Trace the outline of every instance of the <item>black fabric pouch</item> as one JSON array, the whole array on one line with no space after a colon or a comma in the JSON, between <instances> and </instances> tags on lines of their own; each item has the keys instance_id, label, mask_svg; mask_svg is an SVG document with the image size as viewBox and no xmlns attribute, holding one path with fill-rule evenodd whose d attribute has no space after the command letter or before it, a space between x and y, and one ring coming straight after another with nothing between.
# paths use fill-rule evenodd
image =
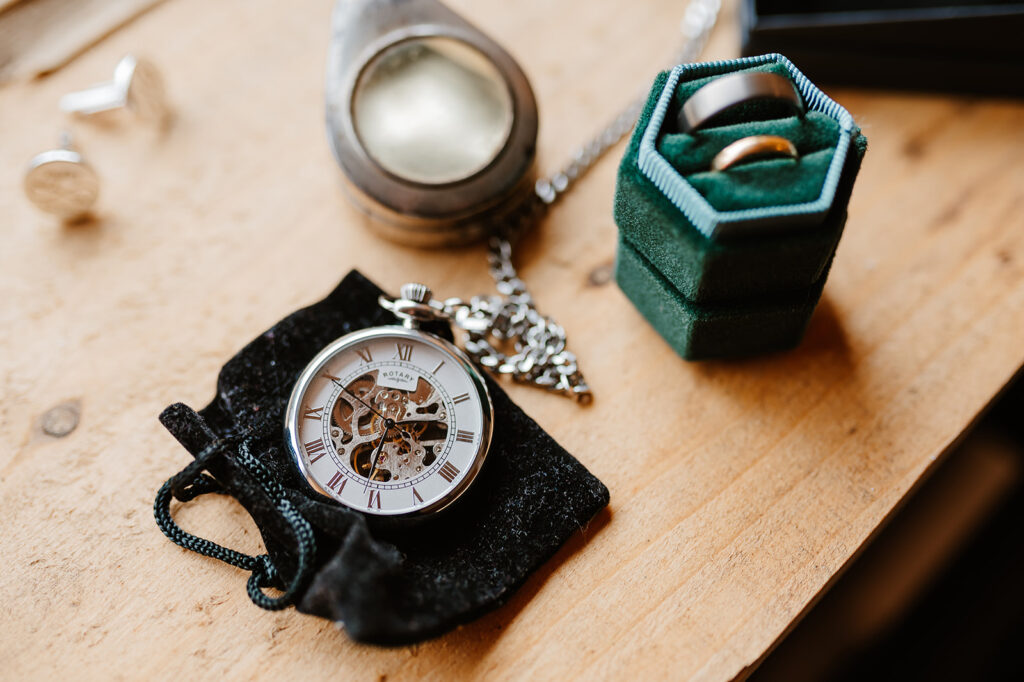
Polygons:
<instances>
[{"instance_id":1,"label":"black fabric pouch","mask_svg":"<svg viewBox=\"0 0 1024 682\"><path fill-rule=\"evenodd\" d=\"M198 413L180 402L165 409L159 420L196 459L161 488L154 507L158 525L175 543L251 571L247 590L255 603L270 610L295 605L299 611L340 622L353 640L386 645L410 643L436 636L502 605L525 579L608 504L608 489L513 403L495 382L487 377L495 414L493 437L486 464L471 488L449 511L411 526L384 525L314 493L293 464L283 438L284 414L291 389L301 371L319 350L340 336L365 327L396 323L394 316L377 305L380 289L353 270L326 299L287 317L242 349L220 371L216 398ZM234 552L181 530L170 516L171 497L185 502L205 493L233 495L255 519L268 554L254 557ZM451 338L449 329L430 329L434 333ZM276 597L263 591L266 587L284 591Z\"/></svg>"}]
</instances>

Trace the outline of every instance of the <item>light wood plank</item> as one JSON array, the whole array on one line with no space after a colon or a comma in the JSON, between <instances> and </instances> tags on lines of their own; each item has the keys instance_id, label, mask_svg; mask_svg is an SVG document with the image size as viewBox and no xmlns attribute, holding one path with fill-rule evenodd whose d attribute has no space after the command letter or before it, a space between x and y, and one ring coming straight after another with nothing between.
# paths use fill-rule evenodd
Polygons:
<instances>
[{"instance_id":1,"label":"light wood plank","mask_svg":"<svg viewBox=\"0 0 1024 682\"><path fill-rule=\"evenodd\" d=\"M36 77L58 69L83 51L162 0L21 0L7 8L4 1L0 0L0 82ZM110 80L112 68L96 80L102 81Z\"/></svg>"},{"instance_id":2,"label":"light wood plank","mask_svg":"<svg viewBox=\"0 0 1024 682\"><path fill-rule=\"evenodd\" d=\"M480 247L428 253L381 242L346 202L322 130L322 86L330 4L179 0L163 4L50 78L0 91L0 213L5 219L0 260L0 498L3 502L0 589L8 609L0 644L8 675L109 679L113 677L168 679L187 669L232 679L267 677L358 680L475 677L498 679L664 677L720 680L740 675L769 649L1024 362L1024 107L1019 102L833 90L864 127L871 144L829 284L804 345L797 352L731 363L686 364L674 355L613 285L593 286L589 275L613 259L615 228L609 212L618 153L602 161L524 245L519 262L542 307L565 325L597 398L589 409L516 385L511 395L612 489L611 511L527 584L508 606L451 635L414 647L386 650L352 645L328 623L294 613L263 613L246 600L241 572L171 546L155 528L149 510L156 487L188 459L154 419L163 406L178 399L200 407L211 397L218 368L240 346L292 309L320 298L353 265L389 289L414 276L447 297L491 290ZM546 3L458 2L452 5L508 46L532 78L541 107L541 166L549 169L650 79L674 45L680 7L674 0ZM104 177L100 222L66 229L35 213L17 191L24 162L53 141L64 120L55 108L60 94L106 76L122 53L144 52L162 66L178 116L162 135L139 124L74 128L79 145ZM255 552L259 537L238 506L211 499L182 510L182 522L232 546ZM43 435L37 422L46 409L73 398L82 401L81 425L66 439ZM706 56L735 54L732 4Z\"/></svg>"}]
</instances>

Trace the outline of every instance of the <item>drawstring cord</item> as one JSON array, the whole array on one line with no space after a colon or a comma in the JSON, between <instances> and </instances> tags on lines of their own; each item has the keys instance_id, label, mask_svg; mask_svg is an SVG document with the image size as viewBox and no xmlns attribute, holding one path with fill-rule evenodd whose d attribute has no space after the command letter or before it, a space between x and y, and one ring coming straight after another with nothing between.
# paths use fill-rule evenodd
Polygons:
<instances>
[{"instance_id":1,"label":"drawstring cord","mask_svg":"<svg viewBox=\"0 0 1024 682\"><path fill-rule=\"evenodd\" d=\"M158 526L169 539L179 546L251 572L247 585L247 594L256 605L267 610L279 610L291 605L311 568L315 552L315 539L311 526L286 497L283 489L266 468L251 452L248 440L236 438L218 439L202 450L189 465L166 481L157 493L154 503L154 515ZM169 509L172 497L186 503L206 493L227 494L220 483L203 471L210 459L221 453L238 441L238 460L257 480L291 530L298 547L297 565L293 578L279 597L268 596L262 589L278 584L280 575L268 554L252 556L222 546L184 531L174 520Z\"/></svg>"}]
</instances>

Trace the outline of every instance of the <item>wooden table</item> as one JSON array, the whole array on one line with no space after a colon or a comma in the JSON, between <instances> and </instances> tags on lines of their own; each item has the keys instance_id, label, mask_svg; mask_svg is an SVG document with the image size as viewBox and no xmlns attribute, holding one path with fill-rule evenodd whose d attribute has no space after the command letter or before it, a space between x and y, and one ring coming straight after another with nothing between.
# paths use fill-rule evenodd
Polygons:
<instances>
[{"instance_id":1,"label":"wooden table","mask_svg":"<svg viewBox=\"0 0 1024 682\"><path fill-rule=\"evenodd\" d=\"M246 599L242 572L173 547L155 528L150 509L155 489L189 458L155 420L162 407L179 399L199 407L211 398L217 370L238 348L289 311L320 298L354 265L391 290L414 276L445 296L491 290L481 247L428 253L381 242L344 198L323 131L322 91L330 2L172 0L161 5L48 79L0 89L0 209L3 237L0 265L0 454L3 677L171 679L181 675L352 680L473 677L530 679L731 678L748 672L811 604L1024 362L1024 105L1018 102L832 89L863 127L871 143L832 274L804 345L796 352L740 362L689 364L676 357L606 277L616 236L610 208L618 152L606 157L528 241L518 260L542 307L564 324L597 398L588 409L523 386L509 389L515 399L611 488L611 507L497 612L434 642L391 650L352 645L332 624L294 612L261 612ZM551 168L651 77L674 47L681 8L677 0L548 3L454 0L451 4L510 48L533 81L541 108L540 168ZM130 120L118 125L72 124L80 146L105 178L99 221L65 228L32 210L19 191L24 162L52 143L66 120L56 109L58 95L106 76L119 56L131 51L148 55L163 68L178 115L163 134ZM255 529L237 504L211 498L180 511L181 522L243 551L259 550ZM40 421L51 407L71 402L80 409L80 426L64 438L44 434ZM736 54L734 7L730 3L706 57Z\"/></svg>"}]
</instances>

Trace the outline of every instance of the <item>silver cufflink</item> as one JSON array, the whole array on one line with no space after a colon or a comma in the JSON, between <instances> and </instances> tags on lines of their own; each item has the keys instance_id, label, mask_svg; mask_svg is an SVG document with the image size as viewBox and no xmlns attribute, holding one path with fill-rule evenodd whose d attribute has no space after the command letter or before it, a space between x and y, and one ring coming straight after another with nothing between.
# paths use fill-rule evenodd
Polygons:
<instances>
[{"instance_id":1,"label":"silver cufflink","mask_svg":"<svg viewBox=\"0 0 1024 682\"><path fill-rule=\"evenodd\" d=\"M98 174L79 152L72 148L69 133L62 133L60 147L38 154L31 160L24 176L24 191L29 200L40 210L59 216L65 220L72 221L86 217L98 198L100 182ZM170 112L162 79L157 68L150 61L128 54L117 63L112 80L64 95L58 103L61 110L83 116L90 116L128 110L140 118L162 127L167 120Z\"/></svg>"},{"instance_id":2,"label":"silver cufflink","mask_svg":"<svg viewBox=\"0 0 1024 682\"><path fill-rule=\"evenodd\" d=\"M151 61L128 54L117 63L112 81L97 84L83 90L67 94L60 98L59 106L62 111L88 116L128 109L142 119L162 124L170 113L162 78L158 70Z\"/></svg>"},{"instance_id":3,"label":"silver cufflink","mask_svg":"<svg viewBox=\"0 0 1024 682\"><path fill-rule=\"evenodd\" d=\"M65 220L71 221L85 217L96 202L99 194L99 177L95 171L71 145L70 134L62 133L60 147L40 153L31 160L24 176L24 188L26 196L39 210L59 216Z\"/></svg>"}]
</instances>

